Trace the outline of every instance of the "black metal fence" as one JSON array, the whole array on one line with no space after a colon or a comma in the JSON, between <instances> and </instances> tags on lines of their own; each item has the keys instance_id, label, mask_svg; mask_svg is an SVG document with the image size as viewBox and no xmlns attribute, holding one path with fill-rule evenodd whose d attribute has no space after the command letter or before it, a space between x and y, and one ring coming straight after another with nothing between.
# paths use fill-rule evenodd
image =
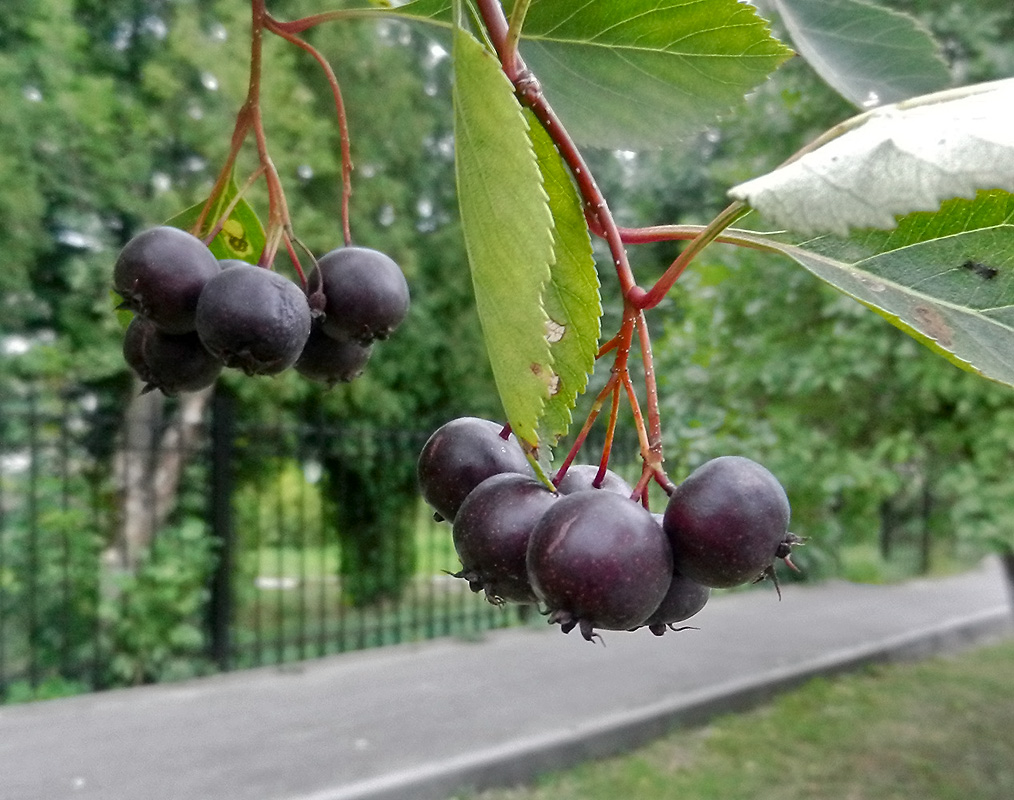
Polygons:
<instances>
[{"instance_id":1,"label":"black metal fence","mask_svg":"<svg viewBox=\"0 0 1014 800\"><path fill-rule=\"evenodd\" d=\"M124 403L109 392L61 391L6 382L0 395L0 701L12 702L310 658L332 653L444 636L474 637L489 629L519 624L536 615L529 607L493 607L450 573L459 568L448 524L435 522L416 490L415 462L429 430L383 430L244 407L227 393L168 400L155 393ZM896 577L925 571L929 564L928 505L902 495L885 498L879 536L819 536L797 555L804 574L782 573L788 581L838 574L844 551L852 552L853 579L863 580L864 553L880 545L882 560L890 557ZM638 445L632 431L625 431L614 451L636 459ZM630 479L639 473L636 463L627 468L610 464ZM588 452L600 453L601 442L588 442Z\"/></svg>"},{"instance_id":2,"label":"black metal fence","mask_svg":"<svg viewBox=\"0 0 1014 800\"><path fill-rule=\"evenodd\" d=\"M493 607L447 573L458 566L447 524L436 524L412 487L415 458L429 431L385 431L287 419L268 422L241 418L228 394L173 405L158 397L146 416L103 410L95 395L79 392L56 397L31 389L0 399L0 698L9 702L314 657L330 653L449 635L469 637L523 621L524 609Z\"/></svg>"}]
</instances>

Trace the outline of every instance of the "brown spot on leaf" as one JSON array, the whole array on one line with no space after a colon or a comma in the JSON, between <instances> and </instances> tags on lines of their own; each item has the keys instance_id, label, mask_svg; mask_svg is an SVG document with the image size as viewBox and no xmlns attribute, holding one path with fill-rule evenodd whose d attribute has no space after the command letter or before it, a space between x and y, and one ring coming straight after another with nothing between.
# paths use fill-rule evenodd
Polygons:
<instances>
[{"instance_id":1,"label":"brown spot on leaf","mask_svg":"<svg viewBox=\"0 0 1014 800\"><path fill-rule=\"evenodd\" d=\"M921 332L933 339L943 346L948 347L953 346L952 330L940 312L930 306L918 305L913 308L913 313Z\"/></svg>"}]
</instances>

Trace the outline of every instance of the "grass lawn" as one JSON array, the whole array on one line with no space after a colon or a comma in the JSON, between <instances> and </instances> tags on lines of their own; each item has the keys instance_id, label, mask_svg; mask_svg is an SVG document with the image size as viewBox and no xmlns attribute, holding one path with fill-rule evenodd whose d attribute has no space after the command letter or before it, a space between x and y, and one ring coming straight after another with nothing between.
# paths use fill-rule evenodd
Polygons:
<instances>
[{"instance_id":1,"label":"grass lawn","mask_svg":"<svg viewBox=\"0 0 1014 800\"><path fill-rule=\"evenodd\" d=\"M872 667L860 673L834 679L817 679L759 709L718 719L704 728L680 730L635 752L545 777L536 787L457 796L461 800L750 800L1009 800L1014 797L1014 641L919 663Z\"/></svg>"}]
</instances>

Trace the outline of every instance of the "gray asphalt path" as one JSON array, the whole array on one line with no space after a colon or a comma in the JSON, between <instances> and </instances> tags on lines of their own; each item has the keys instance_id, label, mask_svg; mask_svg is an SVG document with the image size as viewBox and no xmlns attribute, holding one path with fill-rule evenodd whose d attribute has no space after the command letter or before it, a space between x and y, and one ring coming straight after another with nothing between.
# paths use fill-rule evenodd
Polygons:
<instances>
[{"instance_id":1,"label":"gray asphalt path","mask_svg":"<svg viewBox=\"0 0 1014 800\"><path fill-rule=\"evenodd\" d=\"M695 620L701 629L655 637L646 631L604 634L605 647L547 628L500 631L479 642L446 640L338 656L283 669L265 668L186 682L0 708L0 799L12 800L442 800L462 786L487 786L529 779L539 771L622 750L682 724L698 722L720 712L748 706L809 677L849 669L870 661L915 657L1013 633L1000 565L989 559L980 568L960 576L881 587L834 582L814 587L786 586L780 603L773 590L718 594Z\"/></svg>"}]
</instances>

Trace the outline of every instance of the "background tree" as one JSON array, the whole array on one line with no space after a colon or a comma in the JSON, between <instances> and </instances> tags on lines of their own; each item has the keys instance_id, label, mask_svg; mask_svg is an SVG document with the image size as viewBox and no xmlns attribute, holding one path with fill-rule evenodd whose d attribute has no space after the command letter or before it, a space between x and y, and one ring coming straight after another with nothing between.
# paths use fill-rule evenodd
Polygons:
<instances>
[{"instance_id":1,"label":"background tree","mask_svg":"<svg viewBox=\"0 0 1014 800\"><path fill-rule=\"evenodd\" d=\"M93 398L96 417L122 408L123 427L115 454L108 437L95 437L121 479L119 549L123 566L134 565L173 506L182 463L178 457L196 441L204 417L206 394L167 400L158 393L140 395L119 354L122 329L111 313L110 275L116 249L140 230L166 219L207 192L227 147L234 115L247 89L249 10L232 3L136 2L92 3L54 0L17 6L5 18L0 50L4 143L0 174L11 188L0 201L0 223L14 269L4 273L5 331L34 346L19 356L0 360L0 381L39 380ZM372 427L430 429L454 413L496 413L488 369L476 329L457 219L452 175L448 64L443 54L402 22L323 27L312 38L345 79L355 164L352 230L358 243L391 252L411 278L412 310L395 342L377 349L367 374L355 383L328 391L299 379L224 380L222 389L237 394L241 417L337 418ZM340 244L338 141L329 91L312 59L272 37L263 91L277 167L287 183L299 235L319 255ZM409 531L418 505L413 478L382 456L339 458L334 452L327 462L346 479L361 488L351 496L343 491L334 511L348 556L342 563L355 574L381 538L404 538L405 567L394 570L382 591L396 591L411 564ZM277 3L278 14L296 16L313 11L311 2Z\"/></svg>"}]
</instances>

